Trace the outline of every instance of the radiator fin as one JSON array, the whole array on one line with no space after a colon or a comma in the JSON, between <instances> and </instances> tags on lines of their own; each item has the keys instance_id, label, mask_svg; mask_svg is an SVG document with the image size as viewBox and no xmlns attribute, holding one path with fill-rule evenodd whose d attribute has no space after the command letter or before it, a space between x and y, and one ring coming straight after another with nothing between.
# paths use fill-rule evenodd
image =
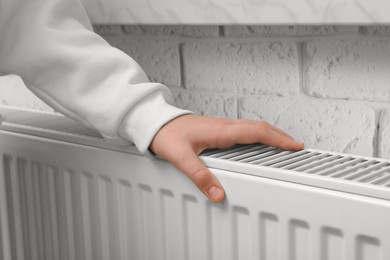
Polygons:
<instances>
[{"instance_id":1,"label":"radiator fin","mask_svg":"<svg viewBox=\"0 0 390 260\"><path fill-rule=\"evenodd\" d=\"M41 202L42 217L43 231L43 243L45 251L45 257L54 259L54 248L51 231L52 224L51 226L50 207L50 203L49 186L47 182L49 181L48 174L48 167L42 164L38 164L40 169L39 178L39 183L38 187L40 192ZM49 244L51 246L45 246Z\"/></svg>"},{"instance_id":2,"label":"radiator fin","mask_svg":"<svg viewBox=\"0 0 390 260\"><path fill-rule=\"evenodd\" d=\"M162 207L162 217L163 244L164 256L166 260L173 259L186 259L186 226L184 218L186 217L186 213L184 207L184 201L181 201L171 190L163 189L161 191L161 200L160 204Z\"/></svg>"},{"instance_id":3,"label":"radiator fin","mask_svg":"<svg viewBox=\"0 0 390 260\"><path fill-rule=\"evenodd\" d=\"M232 254L234 260L240 260L251 259L253 258L252 253L252 243L255 241L251 241L251 243L248 243L247 238L250 238L252 232L250 215L251 215L248 209L244 207L238 206L232 206L233 213L232 220L233 232L232 236L233 238L233 256Z\"/></svg>"},{"instance_id":4,"label":"radiator fin","mask_svg":"<svg viewBox=\"0 0 390 260\"><path fill-rule=\"evenodd\" d=\"M113 191L111 179L107 176L104 176L97 178L98 192L99 210L98 215L100 216L99 221L99 225L101 234L100 236L101 240L100 245L101 243L102 254L100 257L103 259L116 259L115 254L114 246L118 244L113 233L118 233L114 225L117 222L110 221L111 217L114 213L114 206L113 202L115 201L113 197Z\"/></svg>"},{"instance_id":5,"label":"radiator fin","mask_svg":"<svg viewBox=\"0 0 390 260\"><path fill-rule=\"evenodd\" d=\"M356 251L357 258L355 259L362 260L376 260L383 259L383 256L381 252L380 243L376 238L362 235L359 235L356 239L356 244L357 252Z\"/></svg>"},{"instance_id":6,"label":"radiator fin","mask_svg":"<svg viewBox=\"0 0 390 260\"><path fill-rule=\"evenodd\" d=\"M5 154L3 157L5 179L7 190L8 198L7 196L8 201L9 223L12 228L10 233L10 237L11 241L15 241L15 243L11 243L12 248L11 249L12 255L17 259L24 259L24 253L26 250L25 246L22 226L23 224L22 220L21 203L21 192L19 179L20 179L19 172L20 174L21 170L19 166L10 155Z\"/></svg>"},{"instance_id":7,"label":"radiator fin","mask_svg":"<svg viewBox=\"0 0 390 260\"><path fill-rule=\"evenodd\" d=\"M140 248L139 239L136 238L141 236L139 230L139 222L137 219L137 214L135 214L133 210L137 208L135 202L133 187L128 181L124 180L119 180L119 207L118 222L123 225L119 230L120 235L121 259L130 259L130 256L132 256L136 259L141 259L139 250Z\"/></svg>"},{"instance_id":8,"label":"radiator fin","mask_svg":"<svg viewBox=\"0 0 390 260\"><path fill-rule=\"evenodd\" d=\"M232 242L233 238L232 233L233 228L232 226L233 222L228 219L223 217L228 209L221 204L215 205L209 205L209 212L210 216L209 218L211 226L210 231L212 254L212 259L223 259L232 260L234 250Z\"/></svg>"},{"instance_id":9,"label":"radiator fin","mask_svg":"<svg viewBox=\"0 0 390 260\"><path fill-rule=\"evenodd\" d=\"M76 249L79 254L80 259L92 260L92 248L91 227L90 223L91 215L91 208L89 196L89 192L91 191L92 179L92 175L88 173L82 172L78 176L78 180L74 183L75 187L75 193L76 197L75 201L75 208L78 213L75 222L75 227L81 227L75 229L76 235L80 241L76 245Z\"/></svg>"},{"instance_id":10,"label":"radiator fin","mask_svg":"<svg viewBox=\"0 0 390 260\"><path fill-rule=\"evenodd\" d=\"M322 254L324 260L334 260L341 259L339 260L345 259L344 242L342 231L339 229L334 228L330 227L325 227L322 229L321 236L321 251L322 249L321 256Z\"/></svg>"},{"instance_id":11,"label":"radiator fin","mask_svg":"<svg viewBox=\"0 0 390 260\"><path fill-rule=\"evenodd\" d=\"M158 223L156 223L155 218L157 219L158 214L156 202L154 199L154 192L150 186L145 184L139 184L139 191L140 201L141 205L139 210L141 214L142 240L143 249L142 252L143 259L151 260L159 258L163 255L160 245L160 235L158 231ZM149 247L154 248L154 250L149 250Z\"/></svg>"},{"instance_id":12,"label":"radiator fin","mask_svg":"<svg viewBox=\"0 0 390 260\"><path fill-rule=\"evenodd\" d=\"M260 251L261 259L268 260L281 259L280 250L279 250L281 246L280 241L281 243L281 237L280 239L281 233L280 226L278 218L275 214L266 212L262 212L260 215L260 227L259 234L261 235L260 240Z\"/></svg>"},{"instance_id":13,"label":"radiator fin","mask_svg":"<svg viewBox=\"0 0 390 260\"><path fill-rule=\"evenodd\" d=\"M310 234L310 228L308 223L304 221L294 219L289 222L289 232L290 236L289 241L290 242L289 249L289 255L291 260L311 260L311 255L310 249L312 248Z\"/></svg>"},{"instance_id":14,"label":"radiator fin","mask_svg":"<svg viewBox=\"0 0 390 260\"><path fill-rule=\"evenodd\" d=\"M194 196L184 195L183 198L183 207L184 213L183 215L184 221L185 245L186 255L186 259L190 260L203 259L210 259L211 255L210 234L206 231L210 228L208 223L206 221L206 216L201 213L205 213L202 209L196 198Z\"/></svg>"}]
</instances>

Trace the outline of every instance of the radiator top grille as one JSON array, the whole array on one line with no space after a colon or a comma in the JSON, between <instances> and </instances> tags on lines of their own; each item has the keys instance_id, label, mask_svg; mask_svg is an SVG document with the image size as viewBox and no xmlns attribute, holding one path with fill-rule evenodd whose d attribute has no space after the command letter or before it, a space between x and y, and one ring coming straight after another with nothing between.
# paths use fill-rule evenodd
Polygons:
<instances>
[{"instance_id":1,"label":"radiator top grille","mask_svg":"<svg viewBox=\"0 0 390 260\"><path fill-rule=\"evenodd\" d=\"M66 117L59 114L42 112L32 111L17 109L12 109L8 108L0 107L0 114L4 119L7 124L11 124L16 125L45 130L48 130L65 133L91 137L94 138L102 138L99 132L95 129L86 126L76 121Z\"/></svg>"},{"instance_id":2,"label":"radiator top grille","mask_svg":"<svg viewBox=\"0 0 390 260\"><path fill-rule=\"evenodd\" d=\"M200 156L208 167L247 174L306 184L367 195L371 194L375 197L390 199L390 161L376 158L370 158L345 154L313 150L309 149L295 152L287 151L261 144L253 144L249 145L238 145L224 149L213 149L204 151ZM111 145L104 141L98 131L61 115L12 109L0 107L0 113L5 120L0 129L34 135L71 142L126 152L139 153L135 148L120 147ZM53 131L56 135L50 135Z\"/></svg>"},{"instance_id":3,"label":"radiator top grille","mask_svg":"<svg viewBox=\"0 0 390 260\"><path fill-rule=\"evenodd\" d=\"M217 150L211 150L205 151L202 155L207 157L221 159L229 161L269 167L320 176L324 176L351 181L379 185L385 187L390 187L390 163L382 160L371 158L365 158L356 156L306 150L298 151L294 152L290 151L284 151L280 149L260 144L252 145L239 145L232 148Z\"/></svg>"},{"instance_id":4,"label":"radiator top grille","mask_svg":"<svg viewBox=\"0 0 390 260\"><path fill-rule=\"evenodd\" d=\"M89 127L79 122L57 113L44 112L15 108L0 106L0 129L20 133L63 141L113 150L126 152L139 153L134 146L117 146L107 143L97 129ZM5 120L1 123L1 117Z\"/></svg>"}]
</instances>

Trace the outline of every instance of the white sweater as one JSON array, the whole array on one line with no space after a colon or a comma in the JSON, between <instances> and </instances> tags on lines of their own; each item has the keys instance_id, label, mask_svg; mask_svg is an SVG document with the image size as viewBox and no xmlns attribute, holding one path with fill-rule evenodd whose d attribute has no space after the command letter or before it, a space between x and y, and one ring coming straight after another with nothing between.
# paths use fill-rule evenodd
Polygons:
<instances>
[{"instance_id":1,"label":"white sweater","mask_svg":"<svg viewBox=\"0 0 390 260\"><path fill-rule=\"evenodd\" d=\"M148 148L154 136L165 123L176 117L190 112L176 108L171 105L172 97L167 87L158 83L150 83L146 75L136 62L126 54L117 49L112 47L103 39L92 31L91 25L80 0L0 0L0 75L9 74L17 74L22 78L27 87L45 102L65 115L82 122L99 130L106 140L114 144L127 145L131 142L135 144L141 152L148 153Z\"/></svg>"}]
</instances>

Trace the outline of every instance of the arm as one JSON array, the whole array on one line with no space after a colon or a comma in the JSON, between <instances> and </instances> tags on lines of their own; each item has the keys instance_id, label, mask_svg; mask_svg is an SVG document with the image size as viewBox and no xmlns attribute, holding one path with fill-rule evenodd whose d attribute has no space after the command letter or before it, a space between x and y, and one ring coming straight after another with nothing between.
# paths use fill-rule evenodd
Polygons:
<instances>
[{"instance_id":1,"label":"arm","mask_svg":"<svg viewBox=\"0 0 390 260\"><path fill-rule=\"evenodd\" d=\"M38 96L61 113L96 128L108 142L119 144L127 144L132 141L142 153L148 154L150 148L154 153L170 162L190 178L205 195L213 202L223 201L224 193L222 186L200 161L198 154L206 148L227 147L237 143L248 143L261 142L287 149L296 150L303 148L303 144L297 142L281 131L263 122L244 120L217 119L191 115L189 111L181 110L170 105L172 98L167 88L161 84L149 82L145 74L135 61L119 50L112 47L92 31L89 21L79 0L0 0L0 74L12 73L21 76L27 86Z\"/></svg>"},{"instance_id":2,"label":"arm","mask_svg":"<svg viewBox=\"0 0 390 260\"><path fill-rule=\"evenodd\" d=\"M21 76L28 88L44 101L61 113L82 122L99 130L106 140L112 143L125 145L132 141L144 153L148 153L148 148L152 139L162 125L174 118L189 112L171 106L172 98L167 87L157 83L150 83L146 75L134 60L119 50L112 47L99 36L93 32L87 16L79 0L36 0L32 1L16 0L0 0L0 73L12 73ZM118 131L127 133L126 139L119 136Z\"/></svg>"}]
</instances>

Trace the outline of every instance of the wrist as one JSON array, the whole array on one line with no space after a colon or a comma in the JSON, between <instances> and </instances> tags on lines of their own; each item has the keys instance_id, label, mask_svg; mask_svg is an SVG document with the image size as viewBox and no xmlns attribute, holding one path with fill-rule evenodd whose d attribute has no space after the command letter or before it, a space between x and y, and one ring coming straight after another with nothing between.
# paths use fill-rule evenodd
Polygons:
<instances>
[{"instance_id":1,"label":"wrist","mask_svg":"<svg viewBox=\"0 0 390 260\"><path fill-rule=\"evenodd\" d=\"M154 137L161 128L164 125L173 119L179 116L192 113L191 111L180 109L168 104L162 92L154 92L149 95L131 109L125 116L119 126L118 131L119 136L134 143L140 151L142 153L146 155L153 156L149 147Z\"/></svg>"}]
</instances>

